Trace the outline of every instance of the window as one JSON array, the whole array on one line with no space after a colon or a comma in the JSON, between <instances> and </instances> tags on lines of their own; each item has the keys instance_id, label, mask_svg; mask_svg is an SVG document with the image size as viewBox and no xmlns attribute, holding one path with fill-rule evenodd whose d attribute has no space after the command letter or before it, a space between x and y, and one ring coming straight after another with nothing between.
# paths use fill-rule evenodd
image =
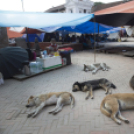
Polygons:
<instances>
[{"instance_id":1,"label":"window","mask_svg":"<svg viewBox=\"0 0 134 134\"><path fill-rule=\"evenodd\" d=\"M86 13L86 9L84 9L84 13Z\"/></svg>"},{"instance_id":2,"label":"window","mask_svg":"<svg viewBox=\"0 0 134 134\"><path fill-rule=\"evenodd\" d=\"M73 13L72 9L70 9L70 13Z\"/></svg>"}]
</instances>

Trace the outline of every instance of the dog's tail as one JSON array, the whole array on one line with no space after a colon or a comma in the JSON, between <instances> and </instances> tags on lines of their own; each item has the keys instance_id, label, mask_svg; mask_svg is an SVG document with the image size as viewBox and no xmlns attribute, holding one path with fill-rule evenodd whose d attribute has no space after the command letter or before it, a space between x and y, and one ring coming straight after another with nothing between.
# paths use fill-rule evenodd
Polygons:
<instances>
[{"instance_id":1,"label":"dog's tail","mask_svg":"<svg viewBox=\"0 0 134 134\"><path fill-rule=\"evenodd\" d=\"M116 89L116 87L112 82L111 87L115 89Z\"/></svg>"},{"instance_id":2,"label":"dog's tail","mask_svg":"<svg viewBox=\"0 0 134 134\"><path fill-rule=\"evenodd\" d=\"M75 100L74 96L70 93L71 99L71 108L73 108L75 104Z\"/></svg>"},{"instance_id":3,"label":"dog's tail","mask_svg":"<svg viewBox=\"0 0 134 134\"><path fill-rule=\"evenodd\" d=\"M104 99L101 104L100 109L101 112L105 115L109 117L111 116L111 113L108 111L107 110L104 106L105 104L105 99Z\"/></svg>"}]
</instances>

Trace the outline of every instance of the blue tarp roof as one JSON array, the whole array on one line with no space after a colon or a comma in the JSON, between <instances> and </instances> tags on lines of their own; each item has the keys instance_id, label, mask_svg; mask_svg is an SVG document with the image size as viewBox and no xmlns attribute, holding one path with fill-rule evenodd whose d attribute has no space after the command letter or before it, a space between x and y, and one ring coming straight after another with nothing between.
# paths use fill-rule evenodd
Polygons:
<instances>
[{"instance_id":1,"label":"blue tarp roof","mask_svg":"<svg viewBox=\"0 0 134 134\"><path fill-rule=\"evenodd\" d=\"M94 15L92 14L80 14L62 13L40 13L22 12L4 11L0 11L0 27L23 27L36 28L53 27L73 26L75 26L83 23L90 20L90 19L94 17Z\"/></svg>"},{"instance_id":2,"label":"blue tarp roof","mask_svg":"<svg viewBox=\"0 0 134 134\"><path fill-rule=\"evenodd\" d=\"M28 34L29 43L30 42L35 42L35 39L37 36L38 42L43 42L44 37L44 33L40 34ZM27 35L25 34L21 37L24 38L25 38L26 42L28 42L27 39Z\"/></svg>"},{"instance_id":3,"label":"blue tarp roof","mask_svg":"<svg viewBox=\"0 0 134 134\"><path fill-rule=\"evenodd\" d=\"M81 33L85 34L98 33L98 24L99 26L99 33L105 32L105 31L113 29L114 27L107 26L92 22L88 21L86 22L76 26L67 27L63 27L56 30L59 31L63 31L64 30L70 32L74 32Z\"/></svg>"},{"instance_id":4,"label":"blue tarp roof","mask_svg":"<svg viewBox=\"0 0 134 134\"><path fill-rule=\"evenodd\" d=\"M51 32L56 30L61 31L66 30L64 31L83 33L98 33L98 23L90 22L89 20L95 16L92 14L81 14L63 13L45 13L23 12L5 11L0 11L0 27L27 27L31 28L47 30L48 31L52 30ZM113 29L113 27L108 27L100 24L99 26L99 30L100 34L102 31L103 33L108 30Z\"/></svg>"}]
</instances>

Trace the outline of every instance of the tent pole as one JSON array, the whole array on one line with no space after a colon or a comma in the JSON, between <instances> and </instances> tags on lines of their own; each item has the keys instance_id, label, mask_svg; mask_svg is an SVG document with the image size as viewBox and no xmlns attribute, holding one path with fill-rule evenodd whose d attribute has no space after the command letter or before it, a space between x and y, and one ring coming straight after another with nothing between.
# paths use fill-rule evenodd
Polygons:
<instances>
[{"instance_id":1,"label":"tent pole","mask_svg":"<svg viewBox=\"0 0 134 134\"><path fill-rule=\"evenodd\" d=\"M27 35L27 46L30 50L30 47L29 40L27 27L25 27ZM23 0L21 0L22 5L22 9L24 13L25 12L24 7Z\"/></svg>"},{"instance_id":2,"label":"tent pole","mask_svg":"<svg viewBox=\"0 0 134 134\"><path fill-rule=\"evenodd\" d=\"M98 34L97 45L98 47L98 43L99 35L99 22L98 25Z\"/></svg>"},{"instance_id":3,"label":"tent pole","mask_svg":"<svg viewBox=\"0 0 134 134\"><path fill-rule=\"evenodd\" d=\"M94 63L96 63L96 48L95 39L96 41L95 33L96 29L95 22L95 15L94 17Z\"/></svg>"},{"instance_id":4,"label":"tent pole","mask_svg":"<svg viewBox=\"0 0 134 134\"><path fill-rule=\"evenodd\" d=\"M25 29L26 27L27 39L27 47L30 49L29 37L28 36L28 30L26 26Z\"/></svg>"}]
</instances>

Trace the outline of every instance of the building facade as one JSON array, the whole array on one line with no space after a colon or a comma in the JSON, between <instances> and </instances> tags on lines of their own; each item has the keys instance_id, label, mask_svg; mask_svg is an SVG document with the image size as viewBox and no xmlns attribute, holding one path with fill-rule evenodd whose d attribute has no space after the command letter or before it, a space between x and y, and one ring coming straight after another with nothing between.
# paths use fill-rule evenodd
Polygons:
<instances>
[{"instance_id":1,"label":"building facade","mask_svg":"<svg viewBox=\"0 0 134 134\"><path fill-rule=\"evenodd\" d=\"M57 12L62 13L91 13L91 10L94 3L92 1L88 0L66 0L66 3L63 5L62 5L48 9L46 12L55 13L59 13Z\"/></svg>"}]
</instances>

